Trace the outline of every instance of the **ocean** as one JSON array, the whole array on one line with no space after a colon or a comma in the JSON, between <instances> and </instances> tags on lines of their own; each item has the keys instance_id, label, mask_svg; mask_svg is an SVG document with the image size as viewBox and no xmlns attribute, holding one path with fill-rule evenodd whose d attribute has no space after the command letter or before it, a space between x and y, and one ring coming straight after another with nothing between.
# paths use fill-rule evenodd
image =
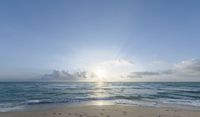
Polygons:
<instances>
[{"instance_id":1,"label":"ocean","mask_svg":"<svg viewBox=\"0 0 200 117\"><path fill-rule=\"evenodd\" d=\"M140 83L136 82L126 83L119 82L99 83L82 83L74 82L76 83L58 82L54 82L56 83L50 82L0 82L0 112L15 111L22 110L28 108L32 106L54 104L67 104L65 105L95 102L103 102L102 105L105 102L109 102L113 104L138 105L149 106L153 106L174 105L183 106L200 107L200 82L187 82L177 83L173 82L163 83Z\"/></svg>"}]
</instances>

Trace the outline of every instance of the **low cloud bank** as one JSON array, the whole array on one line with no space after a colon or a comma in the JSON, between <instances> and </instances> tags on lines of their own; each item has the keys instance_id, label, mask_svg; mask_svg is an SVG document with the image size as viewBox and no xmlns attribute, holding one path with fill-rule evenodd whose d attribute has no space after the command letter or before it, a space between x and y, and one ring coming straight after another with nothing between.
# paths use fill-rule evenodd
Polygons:
<instances>
[{"instance_id":1,"label":"low cloud bank","mask_svg":"<svg viewBox=\"0 0 200 117\"><path fill-rule=\"evenodd\" d=\"M156 71L149 71L133 72L129 75L126 77L131 78L141 78L145 79L146 77L147 81L149 77L150 79L154 80L151 78L160 79L160 81L166 81L164 80L173 81L175 80L180 81L200 81L200 59L191 59L193 60L189 60L183 61L172 66L174 67L171 68L166 70Z\"/></svg>"},{"instance_id":2,"label":"low cloud bank","mask_svg":"<svg viewBox=\"0 0 200 117\"><path fill-rule=\"evenodd\" d=\"M109 76L108 81L116 81L116 79L120 81L200 81L200 59L192 59L190 60L182 61L182 62L172 65L172 67L164 70L160 70L152 71L148 70L138 71L133 71L132 69L128 70L130 71L132 70L128 75L124 76L117 76L121 78L122 79L116 78L116 74L121 74L119 73L115 73L116 69L115 71L116 68L112 68L114 71L110 70L111 68L109 68L110 71L112 71L111 76L113 74L114 77ZM91 76L90 71L86 71L78 72L71 73L66 71L62 71L54 70L52 73L43 75L41 79L44 81L87 81L91 81ZM108 67L107 63L104 67ZM134 65L134 63L131 63L131 65ZM118 69L117 72L120 72Z\"/></svg>"},{"instance_id":3,"label":"low cloud bank","mask_svg":"<svg viewBox=\"0 0 200 117\"><path fill-rule=\"evenodd\" d=\"M86 72L79 72L71 73L67 71L62 71L54 70L52 73L48 74L44 74L41 79L41 80L46 81L81 81L86 79Z\"/></svg>"}]
</instances>

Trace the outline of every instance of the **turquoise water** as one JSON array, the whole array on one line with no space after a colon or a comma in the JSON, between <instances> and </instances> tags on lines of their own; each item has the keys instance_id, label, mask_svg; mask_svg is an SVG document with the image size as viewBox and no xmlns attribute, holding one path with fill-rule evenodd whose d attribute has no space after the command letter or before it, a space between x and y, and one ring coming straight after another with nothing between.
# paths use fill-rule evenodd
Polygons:
<instances>
[{"instance_id":1,"label":"turquoise water","mask_svg":"<svg viewBox=\"0 0 200 117\"><path fill-rule=\"evenodd\" d=\"M200 107L200 83L115 83L56 83L48 83L26 82L0 82L0 111L3 112L8 111L12 111L26 108L28 106L38 105L53 104L61 104L59 103L69 104L85 102L100 101L109 101L115 104L141 105L155 106L163 104L168 104L189 106L193 106Z\"/></svg>"}]
</instances>

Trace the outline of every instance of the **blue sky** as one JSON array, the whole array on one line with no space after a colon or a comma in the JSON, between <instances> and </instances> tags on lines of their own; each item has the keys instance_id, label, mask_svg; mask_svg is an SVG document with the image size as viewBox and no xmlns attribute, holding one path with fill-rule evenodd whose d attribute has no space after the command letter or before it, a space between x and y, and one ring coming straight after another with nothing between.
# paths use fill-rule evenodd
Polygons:
<instances>
[{"instance_id":1,"label":"blue sky","mask_svg":"<svg viewBox=\"0 0 200 117\"><path fill-rule=\"evenodd\" d=\"M139 0L54 0L1 0L0 3L0 64L0 76L3 77L12 74L17 75L46 73L55 69L64 70L85 69L89 66L107 61L111 61L121 59L131 61L139 65L143 65L158 61L164 61L169 64L176 64L186 60L199 59L200 57L199 48L200 38L200 12L199 1L197 0Z\"/></svg>"}]
</instances>

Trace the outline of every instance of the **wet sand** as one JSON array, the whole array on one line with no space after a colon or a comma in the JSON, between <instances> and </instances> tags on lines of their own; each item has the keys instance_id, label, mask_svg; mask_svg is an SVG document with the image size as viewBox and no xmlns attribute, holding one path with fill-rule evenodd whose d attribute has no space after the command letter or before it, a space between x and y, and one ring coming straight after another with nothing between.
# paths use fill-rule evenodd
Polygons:
<instances>
[{"instance_id":1,"label":"wet sand","mask_svg":"<svg viewBox=\"0 0 200 117\"><path fill-rule=\"evenodd\" d=\"M63 107L46 110L29 111L23 112L6 112L0 113L0 117L200 117L200 110L177 108L170 107L172 108L166 107L158 108L150 107L132 106L112 105L107 105L97 106L91 105L93 106L87 106L67 107Z\"/></svg>"}]
</instances>

